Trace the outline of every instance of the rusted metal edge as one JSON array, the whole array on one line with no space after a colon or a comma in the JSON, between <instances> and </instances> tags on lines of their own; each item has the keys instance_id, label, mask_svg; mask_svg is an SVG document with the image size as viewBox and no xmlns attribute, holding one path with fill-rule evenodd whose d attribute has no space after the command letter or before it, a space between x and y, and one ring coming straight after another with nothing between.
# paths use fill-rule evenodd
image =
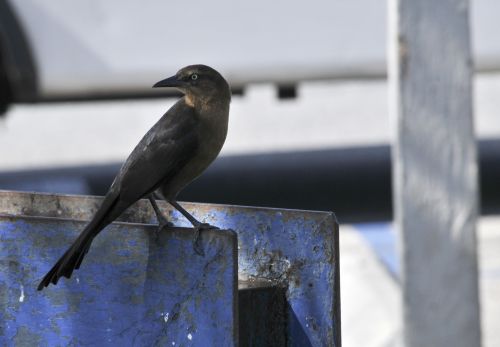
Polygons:
<instances>
[{"instance_id":1,"label":"rusted metal edge","mask_svg":"<svg viewBox=\"0 0 500 347\"><path fill-rule=\"evenodd\" d=\"M264 279L238 279L238 290L248 290L266 288L271 288L278 287L280 284L275 281L268 280Z\"/></svg>"},{"instance_id":2,"label":"rusted metal edge","mask_svg":"<svg viewBox=\"0 0 500 347\"><path fill-rule=\"evenodd\" d=\"M0 190L0 213L5 214L32 216L41 216L74 219L77 220L89 220L101 204L103 197L97 196L90 196L59 194L27 192L21 191ZM236 209L251 212L258 212L273 213L280 212L285 214L290 217L296 216L320 218L322 215L326 218L331 217L336 221L334 212L271 208L248 206L213 204L190 202L180 202L185 208L189 209L204 210L208 208L215 209ZM142 199L130 207L118 220L144 224L152 224L154 213L147 199ZM170 215L175 211L169 204L164 201L158 201L160 208Z\"/></svg>"}]
</instances>

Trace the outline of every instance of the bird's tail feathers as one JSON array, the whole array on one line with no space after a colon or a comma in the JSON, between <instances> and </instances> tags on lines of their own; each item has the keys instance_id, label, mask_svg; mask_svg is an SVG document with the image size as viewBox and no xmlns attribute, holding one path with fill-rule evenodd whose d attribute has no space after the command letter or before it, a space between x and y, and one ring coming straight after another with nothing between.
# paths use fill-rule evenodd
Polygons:
<instances>
[{"instance_id":1,"label":"bird's tail feathers","mask_svg":"<svg viewBox=\"0 0 500 347\"><path fill-rule=\"evenodd\" d=\"M115 197L115 199L111 200L106 199L97 213L66 252L61 257L51 269L44 277L40 283L37 289L41 290L49 285L50 283L57 284L58 280L62 277L70 278L74 270L79 268L84 258L90 247L93 240L101 230L105 228L121 211L116 211L115 207L119 197Z\"/></svg>"},{"instance_id":2,"label":"bird's tail feathers","mask_svg":"<svg viewBox=\"0 0 500 347\"><path fill-rule=\"evenodd\" d=\"M69 249L65 252L48 273L47 273L38 286L38 290L41 290L49 285L50 283L57 284L58 280L62 277L70 278L74 270L79 268L85 255L88 251L93 240L97 233L93 226L89 224Z\"/></svg>"}]
</instances>

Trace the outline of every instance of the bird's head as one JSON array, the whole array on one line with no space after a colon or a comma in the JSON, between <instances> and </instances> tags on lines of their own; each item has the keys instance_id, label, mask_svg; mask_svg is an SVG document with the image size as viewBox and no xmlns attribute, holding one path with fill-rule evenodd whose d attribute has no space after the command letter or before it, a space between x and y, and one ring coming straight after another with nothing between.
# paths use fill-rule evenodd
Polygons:
<instances>
[{"instance_id":1,"label":"bird's head","mask_svg":"<svg viewBox=\"0 0 500 347\"><path fill-rule=\"evenodd\" d=\"M152 88L165 87L172 87L176 88L186 95L186 101L193 106L197 103L206 103L212 100L225 101L229 102L231 95L229 86L225 79L214 69L205 65L190 65L181 69L173 76L160 81L155 84Z\"/></svg>"}]
</instances>

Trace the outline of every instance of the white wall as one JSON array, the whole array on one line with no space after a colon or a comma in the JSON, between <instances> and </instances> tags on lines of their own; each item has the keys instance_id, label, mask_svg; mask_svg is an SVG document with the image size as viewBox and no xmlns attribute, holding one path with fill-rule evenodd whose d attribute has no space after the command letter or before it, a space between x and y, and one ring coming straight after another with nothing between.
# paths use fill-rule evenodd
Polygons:
<instances>
[{"instance_id":1,"label":"white wall","mask_svg":"<svg viewBox=\"0 0 500 347\"><path fill-rule=\"evenodd\" d=\"M61 0L9 0L15 7L33 45L40 74L42 92L48 96L115 90L122 91L145 91L158 80L174 73L178 68L191 63L206 63L220 69L234 86L256 81L289 82L306 79L323 79L345 77L369 77L385 75L386 29L386 2L379 0L246 1L242 2L228 0L154 1L87 0L78 2ZM500 2L496 0L473 0L473 11L475 55L479 70L492 69L500 70L500 41L497 36L500 31Z\"/></svg>"}]
</instances>

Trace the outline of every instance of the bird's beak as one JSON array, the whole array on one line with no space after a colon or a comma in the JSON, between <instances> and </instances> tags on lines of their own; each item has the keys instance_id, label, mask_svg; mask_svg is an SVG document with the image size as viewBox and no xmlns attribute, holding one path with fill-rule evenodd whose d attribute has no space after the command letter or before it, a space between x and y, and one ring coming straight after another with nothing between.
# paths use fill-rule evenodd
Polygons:
<instances>
[{"instance_id":1,"label":"bird's beak","mask_svg":"<svg viewBox=\"0 0 500 347\"><path fill-rule=\"evenodd\" d=\"M173 76L171 77L170 77L160 81L153 85L153 88L164 87L177 87L181 86L181 81L178 80L177 76Z\"/></svg>"}]
</instances>

